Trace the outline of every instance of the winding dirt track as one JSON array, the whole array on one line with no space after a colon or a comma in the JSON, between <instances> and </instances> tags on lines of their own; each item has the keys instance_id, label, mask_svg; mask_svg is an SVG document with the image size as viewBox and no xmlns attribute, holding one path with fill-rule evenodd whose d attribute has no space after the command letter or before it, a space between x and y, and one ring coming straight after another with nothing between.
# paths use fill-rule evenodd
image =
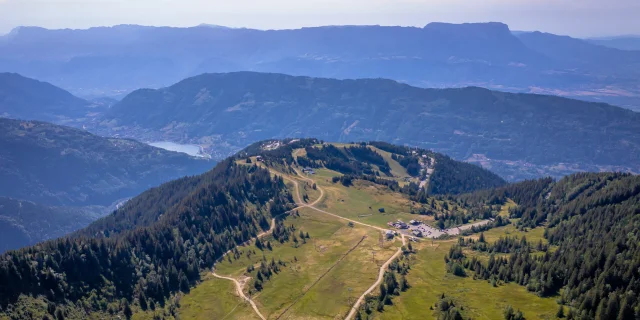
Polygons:
<instances>
[{"instance_id":1,"label":"winding dirt track","mask_svg":"<svg viewBox=\"0 0 640 320\"><path fill-rule=\"evenodd\" d=\"M214 272L213 275L215 277L228 280L233 281L236 287L236 293L246 301L250 304L256 313L262 320L266 320L266 318L262 315L254 302L248 297L244 294L243 289L243 285L237 280L233 278L219 275Z\"/></svg>"},{"instance_id":2,"label":"winding dirt track","mask_svg":"<svg viewBox=\"0 0 640 320\"><path fill-rule=\"evenodd\" d=\"M238 296L249 303L252 307L256 313L262 320L267 320L260 312L258 308L251 298L246 296L243 291L244 284L233 278L220 275L216 274L214 270L212 273L213 276L218 278L232 281L235 285ZM248 244L252 241L258 238L261 238L271 233L275 227L275 217L271 221L270 229L259 234L255 237L249 240L242 244L243 245ZM231 249L224 254L220 260L232 251Z\"/></svg>"},{"instance_id":3,"label":"winding dirt track","mask_svg":"<svg viewBox=\"0 0 640 320\"><path fill-rule=\"evenodd\" d=\"M275 173L294 184L295 192L295 199L298 206L292 210L285 212L288 213L302 207L306 207L331 216L360 225L372 228L381 231L386 231L386 229L371 225L347 218L341 216L315 207L324 197L324 190L316 184L317 189L320 191L320 196L314 201L308 204L304 203L300 195L299 182L278 171L272 170ZM375 283L363 293L352 307L349 313L345 319L351 319L367 295L371 293L383 280L385 270L392 261L402 253L402 249L398 249L398 251L380 267L378 277ZM266 320L259 310L257 306L251 298L246 296L243 291L244 284L234 278L216 274L214 270L211 275L218 278L228 280L234 282L236 288L236 292L241 298L249 303L255 312L262 320ZM259 234L255 237L242 244L243 245L250 243L256 239L261 238L271 233L275 226L275 218L272 220L270 229ZM302 175L297 169L294 169L298 177L303 180L307 181L311 183L315 183L315 181ZM405 245L405 236L401 234L402 243ZM233 250L228 250L221 258L222 259ZM297 152L293 156L297 156ZM339 260L336 264L340 262Z\"/></svg>"},{"instance_id":4,"label":"winding dirt track","mask_svg":"<svg viewBox=\"0 0 640 320\"><path fill-rule=\"evenodd\" d=\"M316 184L318 189L321 193L320 197L310 204L305 204L300 201L299 189L298 182L294 179L292 179L280 173L283 178L294 183L296 191L296 196L299 202L299 206L303 207L307 207L314 210L333 216L337 218L382 231L386 231L386 229L364 223L343 217L314 207L322 198L324 196L324 192L321 187ZM348 320L353 318L360 305L364 300L367 295L377 288L382 281L386 270L389 264L402 253L402 249L400 247L393 256L392 256L380 267L378 277L375 283L361 295L352 307L349 313L344 320ZM309 178L303 176L295 169L294 169L301 179L314 183L316 182ZM404 234L400 234L403 245L407 245Z\"/></svg>"},{"instance_id":5,"label":"winding dirt track","mask_svg":"<svg viewBox=\"0 0 640 320\"><path fill-rule=\"evenodd\" d=\"M345 319L346 320L352 319L359 308L360 304L364 301L365 297L378 287L382 281L386 270L389 264L403 252L400 248L396 253L380 267L378 277L375 283L361 295L352 307L349 313ZM406 244L404 235L401 234L401 238L404 246Z\"/></svg>"}]
</instances>

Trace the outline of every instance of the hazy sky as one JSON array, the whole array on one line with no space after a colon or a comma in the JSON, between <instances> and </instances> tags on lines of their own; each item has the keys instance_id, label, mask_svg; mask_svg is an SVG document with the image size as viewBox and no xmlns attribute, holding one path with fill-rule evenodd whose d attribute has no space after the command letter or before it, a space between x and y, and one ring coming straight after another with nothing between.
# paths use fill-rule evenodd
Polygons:
<instances>
[{"instance_id":1,"label":"hazy sky","mask_svg":"<svg viewBox=\"0 0 640 320\"><path fill-rule=\"evenodd\" d=\"M264 29L298 28L304 26L347 24L367 24L421 26L434 21L458 23L496 21L508 23L512 30L537 30L580 37L628 34L640 34L640 0L0 0L0 34L6 33L16 26L31 25L52 28L82 28L120 24L164 25L173 26L191 26L203 23Z\"/></svg>"}]
</instances>

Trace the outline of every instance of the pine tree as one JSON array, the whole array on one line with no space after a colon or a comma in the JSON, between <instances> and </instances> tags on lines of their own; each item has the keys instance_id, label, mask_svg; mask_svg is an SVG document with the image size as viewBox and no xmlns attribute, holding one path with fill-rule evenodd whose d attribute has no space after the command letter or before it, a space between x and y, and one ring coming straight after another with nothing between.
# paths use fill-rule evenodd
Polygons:
<instances>
[{"instance_id":1,"label":"pine tree","mask_svg":"<svg viewBox=\"0 0 640 320\"><path fill-rule=\"evenodd\" d=\"M133 314L132 310L128 301L125 299L123 311L124 314L126 319L131 319L131 318Z\"/></svg>"},{"instance_id":2,"label":"pine tree","mask_svg":"<svg viewBox=\"0 0 640 320\"><path fill-rule=\"evenodd\" d=\"M379 297L380 300L384 299L384 298L387 294L387 290L384 283L381 283L379 287L380 292Z\"/></svg>"},{"instance_id":3,"label":"pine tree","mask_svg":"<svg viewBox=\"0 0 640 320\"><path fill-rule=\"evenodd\" d=\"M139 302L140 306L143 311L146 311L148 307L147 300L144 294L142 293L140 293L139 296Z\"/></svg>"},{"instance_id":4,"label":"pine tree","mask_svg":"<svg viewBox=\"0 0 640 320\"><path fill-rule=\"evenodd\" d=\"M56 320L64 320L65 318L64 314L62 310L63 309L56 309L55 314Z\"/></svg>"},{"instance_id":5,"label":"pine tree","mask_svg":"<svg viewBox=\"0 0 640 320\"><path fill-rule=\"evenodd\" d=\"M564 318L565 316L564 312L564 308L563 305L560 305L558 310L556 314L556 317L559 318Z\"/></svg>"},{"instance_id":6,"label":"pine tree","mask_svg":"<svg viewBox=\"0 0 640 320\"><path fill-rule=\"evenodd\" d=\"M406 291L409 287L408 283L405 276L403 275L401 275L400 282L400 290L402 291Z\"/></svg>"}]
</instances>

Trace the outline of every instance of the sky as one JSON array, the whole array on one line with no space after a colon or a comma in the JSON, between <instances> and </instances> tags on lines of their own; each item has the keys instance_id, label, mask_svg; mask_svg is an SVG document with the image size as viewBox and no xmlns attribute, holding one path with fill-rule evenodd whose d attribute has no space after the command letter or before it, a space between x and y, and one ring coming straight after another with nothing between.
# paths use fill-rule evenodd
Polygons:
<instances>
[{"instance_id":1,"label":"sky","mask_svg":"<svg viewBox=\"0 0 640 320\"><path fill-rule=\"evenodd\" d=\"M452 23L497 21L507 23L512 30L540 31L577 37L589 37L640 34L640 0L0 0L0 34L4 34L18 26L39 26L49 28L86 28L94 26L108 26L120 24L133 24L163 26L193 26L203 23L237 27L264 29L285 29L325 25L382 25L423 26L430 22L448 22Z\"/></svg>"}]
</instances>

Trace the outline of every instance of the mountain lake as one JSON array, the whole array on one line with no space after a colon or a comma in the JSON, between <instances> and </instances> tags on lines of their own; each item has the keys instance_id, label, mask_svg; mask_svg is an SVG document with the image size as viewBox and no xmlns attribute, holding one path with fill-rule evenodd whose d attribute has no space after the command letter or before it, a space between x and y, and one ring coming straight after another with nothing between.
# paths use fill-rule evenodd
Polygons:
<instances>
[{"instance_id":1,"label":"mountain lake","mask_svg":"<svg viewBox=\"0 0 640 320\"><path fill-rule=\"evenodd\" d=\"M171 151L185 153L192 156L199 157L208 157L208 155L204 154L201 147L202 146L190 144L181 144L173 142L167 141L160 141L158 142L154 142L148 143L149 145Z\"/></svg>"}]
</instances>

